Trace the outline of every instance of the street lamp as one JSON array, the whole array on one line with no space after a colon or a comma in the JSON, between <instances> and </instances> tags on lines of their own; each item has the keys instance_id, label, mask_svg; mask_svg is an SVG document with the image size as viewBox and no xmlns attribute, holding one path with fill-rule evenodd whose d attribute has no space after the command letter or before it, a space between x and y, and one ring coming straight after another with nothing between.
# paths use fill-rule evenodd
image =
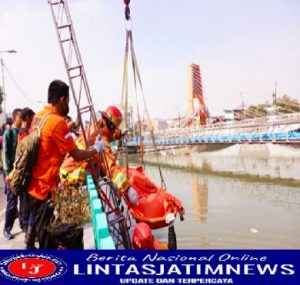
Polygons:
<instances>
[{"instance_id":1,"label":"street lamp","mask_svg":"<svg viewBox=\"0 0 300 285\"><path fill-rule=\"evenodd\" d=\"M4 68L3 53L15 53L18 51L11 49L13 50L0 50L0 59L2 75L2 83L3 99L3 109L4 117L6 120L6 98L5 85L4 72Z\"/></svg>"}]
</instances>

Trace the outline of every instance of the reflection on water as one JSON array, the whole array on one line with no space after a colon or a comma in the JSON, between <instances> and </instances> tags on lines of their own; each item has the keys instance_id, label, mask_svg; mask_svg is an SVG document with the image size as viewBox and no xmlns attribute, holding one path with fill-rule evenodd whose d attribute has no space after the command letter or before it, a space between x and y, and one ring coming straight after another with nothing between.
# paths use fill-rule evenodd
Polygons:
<instances>
[{"instance_id":1,"label":"reflection on water","mask_svg":"<svg viewBox=\"0 0 300 285\"><path fill-rule=\"evenodd\" d=\"M185 249L202 249L215 248L224 249L229 248L238 249L242 248L249 249L257 249L261 248L272 249L300 249L300 229L299 225L300 211L300 188L261 183L254 183L232 178L191 173L165 168L163 171L169 192L181 199L186 210L185 221L181 222L177 218L175 226L178 242L178 248ZM147 166L146 171L152 180L159 183L159 175L156 168ZM163 241L166 241L166 229L156 231L155 235Z\"/></svg>"},{"instance_id":2,"label":"reflection on water","mask_svg":"<svg viewBox=\"0 0 300 285\"><path fill-rule=\"evenodd\" d=\"M291 146L277 145L270 144L262 145L240 144L242 145L234 145L224 148L211 151L199 151L189 148L174 150L175 154L165 151L160 157L160 164L196 170L208 173L218 173L222 175L227 175L243 177L259 177L264 180L273 179L292 180L298 180L297 184L299 187L300 175L300 154L299 149ZM147 154L144 159L147 162L156 162L156 157L152 154Z\"/></svg>"},{"instance_id":3,"label":"reflection on water","mask_svg":"<svg viewBox=\"0 0 300 285\"><path fill-rule=\"evenodd\" d=\"M206 177L202 177L201 179L201 183L199 183L199 180L197 176L194 176L193 179L193 186L192 186L194 197L196 216L200 224L205 223L207 219L208 205L208 192L207 181Z\"/></svg>"}]
</instances>

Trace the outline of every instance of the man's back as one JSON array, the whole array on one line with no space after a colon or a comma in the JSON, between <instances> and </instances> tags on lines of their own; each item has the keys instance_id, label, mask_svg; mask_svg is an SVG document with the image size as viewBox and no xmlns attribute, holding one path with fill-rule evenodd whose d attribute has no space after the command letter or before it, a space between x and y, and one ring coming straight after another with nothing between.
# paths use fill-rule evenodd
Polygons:
<instances>
[{"instance_id":1,"label":"man's back","mask_svg":"<svg viewBox=\"0 0 300 285\"><path fill-rule=\"evenodd\" d=\"M15 159L15 155L17 144L18 129L17 128L13 128L5 131L3 137L3 165L4 169L8 174L13 168L13 163Z\"/></svg>"},{"instance_id":2,"label":"man's back","mask_svg":"<svg viewBox=\"0 0 300 285\"><path fill-rule=\"evenodd\" d=\"M53 107L46 106L41 112L37 113L33 123L33 128L36 126L40 119L48 113L52 113L46 122L41 132L38 156L33 169L32 178L28 193L39 200L44 200L47 196L50 190L55 190L58 182L58 173L62 160L66 154L68 152L76 148L75 142L71 136L68 136L69 130L65 121L57 112Z\"/></svg>"}]
</instances>

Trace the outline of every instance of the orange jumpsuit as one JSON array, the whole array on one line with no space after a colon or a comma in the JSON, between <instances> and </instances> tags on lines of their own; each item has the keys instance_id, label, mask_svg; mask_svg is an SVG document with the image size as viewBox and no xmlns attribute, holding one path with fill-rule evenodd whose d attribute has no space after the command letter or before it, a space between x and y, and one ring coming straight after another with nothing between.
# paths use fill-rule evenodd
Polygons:
<instances>
[{"instance_id":1,"label":"orange jumpsuit","mask_svg":"<svg viewBox=\"0 0 300 285\"><path fill-rule=\"evenodd\" d=\"M105 154L108 168L106 164L103 153L100 153L100 164L101 172L107 176L111 178L112 182L123 192L127 190L130 184L126 176L123 172L120 166L117 165L116 157L112 153L110 146L110 142L116 140L120 139L120 130L115 130L114 132L110 131L106 125L104 120L100 119L97 123L101 133L101 138L106 142ZM61 182L80 182L85 183L85 171L88 166L88 161L76 162L71 156L67 155L61 167ZM85 130L87 137L89 137L89 144L91 145L94 143L97 136L95 125L92 125L91 127ZM86 148L83 135L81 134L76 141L77 147L84 149ZM95 163L99 158L99 155L97 154L96 154L93 159ZM88 136L89 132L90 136Z\"/></svg>"}]
</instances>

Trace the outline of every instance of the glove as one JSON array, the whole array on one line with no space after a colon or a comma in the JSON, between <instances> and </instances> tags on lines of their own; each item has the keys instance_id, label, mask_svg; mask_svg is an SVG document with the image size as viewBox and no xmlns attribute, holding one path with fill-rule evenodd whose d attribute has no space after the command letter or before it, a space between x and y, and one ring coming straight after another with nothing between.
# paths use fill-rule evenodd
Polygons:
<instances>
[{"instance_id":1,"label":"glove","mask_svg":"<svg viewBox=\"0 0 300 285\"><path fill-rule=\"evenodd\" d=\"M95 150L96 148L97 153L98 153L105 150L105 145L106 147L105 141L100 139L100 136L97 136L96 140L93 146L94 148Z\"/></svg>"},{"instance_id":2,"label":"glove","mask_svg":"<svg viewBox=\"0 0 300 285\"><path fill-rule=\"evenodd\" d=\"M173 213L168 213L166 216L165 222L167 223L165 224L169 224L175 220L175 217Z\"/></svg>"},{"instance_id":3,"label":"glove","mask_svg":"<svg viewBox=\"0 0 300 285\"><path fill-rule=\"evenodd\" d=\"M127 191L127 196L131 204L136 205L138 204L138 194L134 188L130 186Z\"/></svg>"}]
</instances>

